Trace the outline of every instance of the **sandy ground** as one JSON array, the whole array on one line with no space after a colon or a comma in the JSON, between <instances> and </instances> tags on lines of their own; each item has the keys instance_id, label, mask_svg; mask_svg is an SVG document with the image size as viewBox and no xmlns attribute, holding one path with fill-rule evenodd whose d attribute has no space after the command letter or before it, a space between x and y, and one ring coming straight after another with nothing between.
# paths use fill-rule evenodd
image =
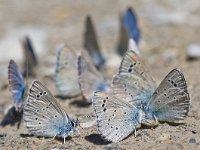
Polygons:
<instances>
[{"instance_id":1,"label":"sandy ground","mask_svg":"<svg viewBox=\"0 0 200 150\"><path fill-rule=\"evenodd\" d=\"M115 49L118 35L119 21L118 21L120 12L124 11L127 6L133 6L138 14L139 22L142 32L142 40L140 44L142 58L148 67L150 72L158 85L171 69L176 68L180 68L184 74L187 81L192 103L188 117L184 120L184 124L173 126L165 123L160 125L154 129L148 129L144 128L137 130L138 134L136 138L132 135L126 139L116 144L103 141L98 132L96 127L80 130L80 135L69 137L64 145L62 139L57 139L50 141L50 139L40 138L31 136L23 125L18 130L16 126L7 126L0 129L0 149L103 149L107 150L120 149L165 149L169 150L174 149L200 149L200 104L199 99L200 81L198 73L200 72L200 60L187 61L186 56L186 50L189 45L195 43L200 43L200 21L198 20L200 16L200 2L197 0L185 1L184 3L180 0L175 1L171 0L167 1L151 0L147 1L143 0L127 1L117 0L103 1L95 1L89 0L85 1L77 0L76 2L71 0L46 1L6 0L2 0L0 4L0 96L0 120L3 118L4 112L10 104L12 105L11 97L8 89L7 70L9 59L14 59L19 65L22 71L22 50L20 44L20 39L27 34L32 38L39 58L40 64L38 68L36 77L29 79L29 84L36 79L47 85L52 93L56 95L56 91L54 83L49 76L53 74L55 65L55 49L57 45L64 42L79 50L82 46L82 40L84 28L84 19L87 14L91 14L97 29L100 45L105 56L108 60L108 79L111 79L117 68L120 60L115 53ZM93 111L92 106L81 106L82 102L81 97L65 101L58 99L58 100L66 112L74 116L85 114Z\"/></svg>"}]
</instances>

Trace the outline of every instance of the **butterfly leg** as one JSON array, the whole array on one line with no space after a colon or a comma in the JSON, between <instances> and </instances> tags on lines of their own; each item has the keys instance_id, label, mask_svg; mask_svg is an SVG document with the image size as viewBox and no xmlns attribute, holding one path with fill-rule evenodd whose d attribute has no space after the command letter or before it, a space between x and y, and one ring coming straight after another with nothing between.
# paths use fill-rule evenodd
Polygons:
<instances>
[{"instance_id":1,"label":"butterfly leg","mask_svg":"<svg viewBox=\"0 0 200 150\"><path fill-rule=\"evenodd\" d=\"M50 141L51 141L55 140L56 134L54 137L49 140Z\"/></svg>"},{"instance_id":2,"label":"butterfly leg","mask_svg":"<svg viewBox=\"0 0 200 150\"><path fill-rule=\"evenodd\" d=\"M137 135L136 130L135 128L134 134L135 138Z\"/></svg>"},{"instance_id":3,"label":"butterfly leg","mask_svg":"<svg viewBox=\"0 0 200 150\"><path fill-rule=\"evenodd\" d=\"M153 117L155 122L155 126L158 125L158 120L156 116L154 114Z\"/></svg>"}]
</instances>

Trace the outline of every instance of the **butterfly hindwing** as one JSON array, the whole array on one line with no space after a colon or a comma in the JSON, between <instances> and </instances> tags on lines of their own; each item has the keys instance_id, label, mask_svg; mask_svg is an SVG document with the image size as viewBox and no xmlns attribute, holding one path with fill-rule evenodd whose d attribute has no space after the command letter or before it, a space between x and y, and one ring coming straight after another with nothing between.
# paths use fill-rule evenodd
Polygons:
<instances>
[{"instance_id":1,"label":"butterfly hindwing","mask_svg":"<svg viewBox=\"0 0 200 150\"><path fill-rule=\"evenodd\" d=\"M113 94L108 94L104 92L95 92L93 99L93 105L97 118L97 125L100 132L106 139L113 142L117 142L125 138L126 137L135 130L137 125L139 125L140 116L139 112L137 108L125 102L120 100L112 95Z\"/></svg>"},{"instance_id":2,"label":"butterfly hindwing","mask_svg":"<svg viewBox=\"0 0 200 150\"><path fill-rule=\"evenodd\" d=\"M8 72L9 88L12 95L13 101L14 99L14 104L17 111L21 109L22 107L23 99L25 88L25 86L23 78L21 73L18 68L17 64L12 60L10 60L8 68Z\"/></svg>"},{"instance_id":3,"label":"butterfly hindwing","mask_svg":"<svg viewBox=\"0 0 200 150\"><path fill-rule=\"evenodd\" d=\"M189 93L188 93L186 81L182 73L177 69L173 69L164 79L154 93L152 97L147 106L147 111L153 114L160 121L174 122L175 121L184 119L189 111L190 101Z\"/></svg>"},{"instance_id":4,"label":"butterfly hindwing","mask_svg":"<svg viewBox=\"0 0 200 150\"><path fill-rule=\"evenodd\" d=\"M64 138L68 136L70 132L74 131L73 130L73 127L69 118L61 108L60 106L47 88L39 82L35 80L32 84L31 88L30 88L28 97L24 107L24 119L26 126L32 134L39 136L52 137L57 136L64 137Z\"/></svg>"}]
</instances>

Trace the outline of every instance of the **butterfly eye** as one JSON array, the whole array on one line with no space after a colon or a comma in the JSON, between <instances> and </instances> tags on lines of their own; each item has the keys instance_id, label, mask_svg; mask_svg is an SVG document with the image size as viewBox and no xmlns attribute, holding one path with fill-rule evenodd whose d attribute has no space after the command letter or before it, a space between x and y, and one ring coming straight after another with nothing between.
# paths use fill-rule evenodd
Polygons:
<instances>
[{"instance_id":1,"label":"butterfly eye","mask_svg":"<svg viewBox=\"0 0 200 150\"><path fill-rule=\"evenodd\" d=\"M42 96L42 92L40 92L41 97Z\"/></svg>"},{"instance_id":2,"label":"butterfly eye","mask_svg":"<svg viewBox=\"0 0 200 150\"><path fill-rule=\"evenodd\" d=\"M45 96L47 93L46 91L43 92Z\"/></svg>"}]
</instances>

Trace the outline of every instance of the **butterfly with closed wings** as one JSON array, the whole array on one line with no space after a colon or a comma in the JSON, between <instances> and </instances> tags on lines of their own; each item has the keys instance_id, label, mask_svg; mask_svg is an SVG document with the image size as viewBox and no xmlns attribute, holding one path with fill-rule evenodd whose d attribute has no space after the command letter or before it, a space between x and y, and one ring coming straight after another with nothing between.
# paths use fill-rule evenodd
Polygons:
<instances>
[{"instance_id":1,"label":"butterfly with closed wings","mask_svg":"<svg viewBox=\"0 0 200 150\"><path fill-rule=\"evenodd\" d=\"M139 52L137 46L139 44L141 36L141 33L139 28L136 14L133 9L129 8L128 8L124 14L120 18L120 27L121 25L120 31L120 35L117 47L117 51L120 56L123 56L128 48L130 44L129 39L134 40L131 42L134 42L134 47L136 47L135 51Z\"/></svg>"},{"instance_id":2,"label":"butterfly with closed wings","mask_svg":"<svg viewBox=\"0 0 200 150\"><path fill-rule=\"evenodd\" d=\"M81 92L79 86L78 78L77 63L77 56L74 50L66 45L63 45L58 48L57 53L56 67L54 77L55 84L58 91L58 96L63 97L61 98L72 97L77 96L81 94Z\"/></svg>"},{"instance_id":3,"label":"butterfly with closed wings","mask_svg":"<svg viewBox=\"0 0 200 150\"><path fill-rule=\"evenodd\" d=\"M118 142L122 140L135 130L142 124L150 126L154 126L158 124L158 122L175 122L184 119L187 115L189 111L190 101L189 93L188 93L186 81L182 73L177 69L173 69L163 80L156 89L155 83L152 79L147 70L140 59L134 51L128 50L123 58L117 75L114 76L112 86L112 92L107 93L105 92L95 92L93 99L93 105L97 118L97 122L98 128L101 134L108 140L114 142Z\"/></svg>"},{"instance_id":4,"label":"butterfly with closed wings","mask_svg":"<svg viewBox=\"0 0 200 150\"><path fill-rule=\"evenodd\" d=\"M64 144L65 142L65 138L74 133L76 125L76 121L75 121L66 114L61 108L59 104L46 87L38 81L34 81L31 86L30 90L29 91L28 97L26 101L23 109L24 113L23 116L25 124L28 129L32 134L36 136L51 137L60 137L64 138Z\"/></svg>"},{"instance_id":5,"label":"butterfly with closed wings","mask_svg":"<svg viewBox=\"0 0 200 150\"><path fill-rule=\"evenodd\" d=\"M25 86L22 74L21 73L18 68L17 64L13 61L15 60L10 60L8 68L8 73L9 89L11 93L14 105L14 106L9 109L7 113L3 119L0 124L1 126L5 126L9 124L13 125L16 123L18 123L18 128L19 128L22 117L22 111L23 99L25 91Z\"/></svg>"},{"instance_id":6,"label":"butterfly with closed wings","mask_svg":"<svg viewBox=\"0 0 200 150\"><path fill-rule=\"evenodd\" d=\"M105 59L101 52L98 42L97 37L94 26L92 21L91 16L88 15L86 18L85 22L85 26L84 41L84 46L85 50L87 50L91 57L93 62L98 70L101 70L103 67L105 63Z\"/></svg>"},{"instance_id":7,"label":"butterfly with closed wings","mask_svg":"<svg viewBox=\"0 0 200 150\"><path fill-rule=\"evenodd\" d=\"M92 61L90 56L87 52L86 50L82 50L80 55L78 58L78 65L79 81L80 87L82 94L87 102L91 103L92 101L92 97L95 91L107 91L109 90L109 86L108 85L104 79L102 75L95 67Z\"/></svg>"}]
</instances>

